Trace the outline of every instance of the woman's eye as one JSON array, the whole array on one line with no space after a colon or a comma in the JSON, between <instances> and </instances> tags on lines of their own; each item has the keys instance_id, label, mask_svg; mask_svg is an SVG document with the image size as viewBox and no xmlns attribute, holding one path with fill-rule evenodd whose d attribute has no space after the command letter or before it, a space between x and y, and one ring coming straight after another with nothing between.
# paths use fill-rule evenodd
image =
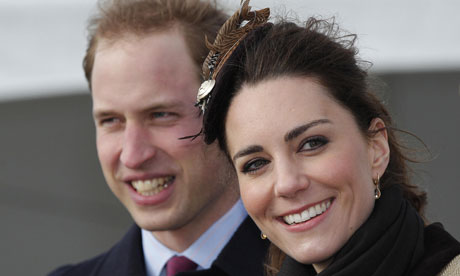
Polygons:
<instances>
[{"instance_id":1,"label":"woman's eye","mask_svg":"<svg viewBox=\"0 0 460 276\"><path fill-rule=\"evenodd\" d=\"M301 143L299 151L310 151L315 150L327 144L328 142L327 138L326 138L322 136L317 136L313 137L310 137L305 140Z\"/></svg>"},{"instance_id":2,"label":"woman's eye","mask_svg":"<svg viewBox=\"0 0 460 276\"><path fill-rule=\"evenodd\" d=\"M249 173L253 173L260 169L264 166L269 163L269 161L264 159L255 159L246 163L243 167L242 172L246 174Z\"/></svg>"}]
</instances>

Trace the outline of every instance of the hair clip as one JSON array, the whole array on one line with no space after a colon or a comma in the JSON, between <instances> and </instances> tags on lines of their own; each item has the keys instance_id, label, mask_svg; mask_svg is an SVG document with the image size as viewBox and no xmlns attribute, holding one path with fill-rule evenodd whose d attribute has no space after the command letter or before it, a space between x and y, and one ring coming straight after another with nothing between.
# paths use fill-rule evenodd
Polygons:
<instances>
[{"instance_id":1,"label":"hair clip","mask_svg":"<svg viewBox=\"0 0 460 276\"><path fill-rule=\"evenodd\" d=\"M209 58L208 68L210 73L209 74L209 79L203 82L200 87L198 91L196 102L195 106L200 106L201 111L204 113L206 106L207 102L209 101L209 97L208 96L214 87L215 85L215 81L212 77L218 57L219 57L219 53L214 53L210 59Z\"/></svg>"},{"instance_id":2,"label":"hair clip","mask_svg":"<svg viewBox=\"0 0 460 276\"><path fill-rule=\"evenodd\" d=\"M213 44L211 44L206 38L206 44L210 51L204 62L202 67L203 73L207 78L201 85L198 92L195 106L199 106L202 112L204 113L211 97L211 93L213 90L216 83L215 79L220 70L230 56L247 34L251 31L267 22L270 14L269 8L254 11L250 11L249 0L245 0L241 5L240 9L227 20L220 29Z\"/></svg>"}]
</instances>

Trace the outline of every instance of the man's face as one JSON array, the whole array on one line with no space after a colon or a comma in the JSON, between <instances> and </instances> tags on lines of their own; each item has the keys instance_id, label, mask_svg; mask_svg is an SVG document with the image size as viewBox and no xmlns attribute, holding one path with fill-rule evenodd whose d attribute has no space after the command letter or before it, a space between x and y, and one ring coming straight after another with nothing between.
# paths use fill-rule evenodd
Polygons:
<instances>
[{"instance_id":1,"label":"man's face","mask_svg":"<svg viewBox=\"0 0 460 276\"><path fill-rule=\"evenodd\" d=\"M211 224L237 200L237 189L232 185L233 175L227 161L216 145L206 146L200 137L192 141L191 139L178 140L182 137L197 134L201 128L201 118L194 103L199 84L198 69L190 56L183 37L178 31L155 33L144 37L126 36L113 43L102 41L97 49L92 78L93 113L96 127L98 155L106 181L113 192L126 207L139 226L150 231L177 230L187 227L200 227L205 229Z\"/></svg>"}]
</instances>

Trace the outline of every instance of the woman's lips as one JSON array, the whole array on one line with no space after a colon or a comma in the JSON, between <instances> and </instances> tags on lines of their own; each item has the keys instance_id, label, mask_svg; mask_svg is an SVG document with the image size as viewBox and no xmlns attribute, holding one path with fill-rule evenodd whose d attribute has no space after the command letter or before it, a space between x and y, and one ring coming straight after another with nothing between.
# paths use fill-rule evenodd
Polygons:
<instances>
[{"instance_id":1,"label":"woman's lips","mask_svg":"<svg viewBox=\"0 0 460 276\"><path fill-rule=\"evenodd\" d=\"M298 224L303 223L312 219L315 217L320 215L327 211L331 205L333 198L330 198L316 204L310 206L306 208L301 211L287 215L282 216L282 221L283 221L288 225Z\"/></svg>"}]
</instances>

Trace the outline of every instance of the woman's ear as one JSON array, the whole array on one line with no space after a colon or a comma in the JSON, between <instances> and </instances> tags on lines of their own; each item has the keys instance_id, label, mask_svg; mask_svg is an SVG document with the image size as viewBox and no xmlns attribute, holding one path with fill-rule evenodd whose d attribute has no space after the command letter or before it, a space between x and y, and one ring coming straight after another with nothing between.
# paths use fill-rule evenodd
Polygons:
<instances>
[{"instance_id":1,"label":"woman's ear","mask_svg":"<svg viewBox=\"0 0 460 276\"><path fill-rule=\"evenodd\" d=\"M374 180L383 175L388 165L390 157L390 152L388 140L388 135L385 124L382 119L378 118L374 118L371 122L368 130L370 134L369 139L369 149L370 159L372 171L372 176Z\"/></svg>"}]
</instances>

